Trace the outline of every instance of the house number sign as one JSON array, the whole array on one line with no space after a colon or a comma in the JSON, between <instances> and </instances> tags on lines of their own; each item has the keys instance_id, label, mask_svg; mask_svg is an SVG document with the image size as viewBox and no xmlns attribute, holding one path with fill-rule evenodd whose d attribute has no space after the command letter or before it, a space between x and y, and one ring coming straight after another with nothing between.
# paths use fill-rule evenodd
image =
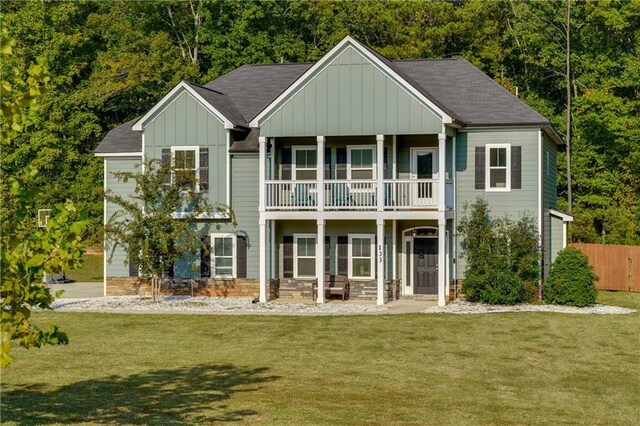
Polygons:
<instances>
[{"instance_id":1,"label":"house number sign","mask_svg":"<svg viewBox=\"0 0 640 426\"><path fill-rule=\"evenodd\" d=\"M382 246L380 245L378 245L378 263L382 263L383 261L383 257Z\"/></svg>"}]
</instances>

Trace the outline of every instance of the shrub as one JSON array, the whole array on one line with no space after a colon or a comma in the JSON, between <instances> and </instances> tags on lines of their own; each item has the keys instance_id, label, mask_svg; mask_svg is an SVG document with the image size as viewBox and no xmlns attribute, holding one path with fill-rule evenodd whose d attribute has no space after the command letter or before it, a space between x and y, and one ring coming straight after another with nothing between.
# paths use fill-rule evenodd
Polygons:
<instances>
[{"instance_id":1,"label":"shrub","mask_svg":"<svg viewBox=\"0 0 640 426\"><path fill-rule=\"evenodd\" d=\"M544 299L546 303L576 306L581 307L594 304L597 296L597 290L595 286L595 282L598 278L589 264L586 256L578 249L571 247L567 247L559 252L550 269L549 276L543 289Z\"/></svg>"},{"instance_id":2,"label":"shrub","mask_svg":"<svg viewBox=\"0 0 640 426\"><path fill-rule=\"evenodd\" d=\"M470 208L465 205L465 211L458 227L458 232L461 237L462 252L466 259L465 278L462 285L462 291L467 300L495 304L512 304L532 301L536 295L536 287L539 276L539 250L537 228L533 219L526 216L515 222L507 218L491 219L488 203L479 197Z\"/></svg>"}]
</instances>

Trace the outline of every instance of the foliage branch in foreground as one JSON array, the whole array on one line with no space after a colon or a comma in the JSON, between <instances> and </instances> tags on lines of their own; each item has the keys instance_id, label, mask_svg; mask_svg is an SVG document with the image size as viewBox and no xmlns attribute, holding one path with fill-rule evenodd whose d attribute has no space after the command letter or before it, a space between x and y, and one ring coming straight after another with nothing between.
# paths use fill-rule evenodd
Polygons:
<instances>
[{"instance_id":1,"label":"foliage branch in foreground","mask_svg":"<svg viewBox=\"0 0 640 426\"><path fill-rule=\"evenodd\" d=\"M197 255L203 247L200 235L197 230L195 221L212 218L212 213L220 213L236 224L235 215L229 207L223 204L213 204L208 201L204 192L183 189L187 187L196 187L186 182L187 176L180 175L180 179L176 179L177 175L169 165L153 159L143 161L138 172L121 172L113 173L117 180L125 183L131 180L135 182L135 190L131 196L125 197L109 191L105 194L107 201L115 204L120 208L110 218L105 228L106 244L110 251L109 261L111 261L116 248L120 247L126 252L128 261L136 265L142 278L151 280L152 297L155 303L159 294L159 281L177 260L185 260L195 267Z\"/></svg>"},{"instance_id":2,"label":"foliage branch in foreground","mask_svg":"<svg viewBox=\"0 0 640 426\"><path fill-rule=\"evenodd\" d=\"M523 216L517 222L507 218L491 218L488 203L479 197L471 206L465 206L464 215L461 220L458 229L461 240L462 251L466 261L465 274L462 290L467 300L493 304L512 304L533 301L536 295L539 276L540 251L536 224L531 216Z\"/></svg>"},{"instance_id":3,"label":"foliage branch in foreground","mask_svg":"<svg viewBox=\"0 0 640 426\"><path fill-rule=\"evenodd\" d=\"M40 309L50 309L55 297L43 282L44 273L59 273L64 270L78 267L82 261L83 250L81 240L88 222L86 211L77 211L71 201L56 205L45 227L38 227L36 202L38 198L38 191L28 183L38 175L34 168L26 171L19 177L10 177L2 186L1 248L0 255L2 275L0 294L2 345L0 363L3 368L12 362L10 354L12 342L17 341L19 345L26 348L42 346L48 344L68 344L68 337L53 324L46 332L31 323L31 310L35 308Z\"/></svg>"}]
</instances>

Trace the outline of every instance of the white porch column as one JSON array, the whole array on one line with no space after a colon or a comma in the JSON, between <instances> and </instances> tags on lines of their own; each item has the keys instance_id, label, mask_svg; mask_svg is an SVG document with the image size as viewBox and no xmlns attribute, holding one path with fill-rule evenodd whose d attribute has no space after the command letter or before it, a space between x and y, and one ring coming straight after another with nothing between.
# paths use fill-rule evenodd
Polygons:
<instances>
[{"instance_id":1,"label":"white porch column","mask_svg":"<svg viewBox=\"0 0 640 426\"><path fill-rule=\"evenodd\" d=\"M394 280L398 279L397 272L397 235L397 220L393 219L392 222L392 248L391 252L392 258L392 275L391 279Z\"/></svg>"},{"instance_id":2,"label":"white porch column","mask_svg":"<svg viewBox=\"0 0 640 426\"><path fill-rule=\"evenodd\" d=\"M446 247L445 242L446 226L446 221L443 214L442 216L438 221L438 306L445 306L448 295L445 295L446 289Z\"/></svg>"},{"instance_id":3,"label":"white porch column","mask_svg":"<svg viewBox=\"0 0 640 426\"><path fill-rule=\"evenodd\" d=\"M318 219L317 222L316 254L316 265L317 287L317 303L324 303L324 281L325 273L324 269L325 255L324 250L325 246L324 242L325 238L325 223L324 219Z\"/></svg>"},{"instance_id":4,"label":"white porch column","mask_svg":"<svg viewBox=\"0 0 640 426\"><path fill-rule=\"evenodd\" d=\"M377 275L377 305L384 305L385 301L384 292L384 283L385 279L384 274L384 263L385 259L384 254L384 219L376 219L377 231L377 239L376 250L375 257L376 255Z\"/></svg>"},{"instance_id":5,"label":"white porch column","mask_svg":"<svg viewBox=\"0 0 640 426\"><path fill-rule=\"evenodd\" d=\"M317 211L324 211L324 197L325 191L324 184L325 142L325 136L317 136L317 191Z\"/></svg>"},{"instance_id":6,"label":"white porch column","mask_svg":"<svg viewBox=\"0 0 640 426\"><path fill-rule=\"evenodd\" d=\"M267 260L267 244L268 244L266 236L266 220L260 217L259 224L259 252L260 256L259 271L259 300L264 303L268 301L268 295Z\"/></svg>"},{"instance_id":7,"label":"white porch column","mask_svg":"<svg viewBox=\"0 0 640 426\"><path fill-rule=\"evenodd\" d=\"M265 209L265 197L266 187L265 183L266 177L267 145L267 137L259 137L259 211L264 213Z\"/></svg>"},{"instance_id":8,"label":"white porch column","mask_svg":"<svg viewBox=\"0 0 640 426\"><path fill-rule=\"evenodd\" d=\"M438 143L439 141L438 150L438 179L438 210L442 212L445 211L445 180L446 162L446 134L443 128L443 133L438 134Z\"/></svg>"},{"instance_id":9,"label":"white porch column","mask_svg":"<svg viewBox=\"0 0 640 426\"><path fill-rule=\"evenodd\" d=\"M384 186L383 182L384 176L384 135L376 135L377 155L376 153L377 179L377 211L384 211Z\"/></svg>"}]
</instances>

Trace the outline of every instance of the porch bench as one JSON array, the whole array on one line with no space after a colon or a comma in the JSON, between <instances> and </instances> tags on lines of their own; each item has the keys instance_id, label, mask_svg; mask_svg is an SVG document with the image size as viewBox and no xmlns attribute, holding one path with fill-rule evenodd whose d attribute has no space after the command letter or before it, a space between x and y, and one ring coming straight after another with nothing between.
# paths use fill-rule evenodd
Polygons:
<instances>
[{"instance_id":1,"label":"porch bench","mask_svg":"<svg viewBox=\"0 0 640 426\"><path fill-rule=\"evenodd\" d=\"M325 275L324 280L324 287L325 297L327 294L332 295L340 295L343 301L347 300L349 296L349 291L350 283L347 277L343 275ZM318 286L317 278L313 283L312 295L314 302L317 298Z\"/></svg>"}]
</instances>

